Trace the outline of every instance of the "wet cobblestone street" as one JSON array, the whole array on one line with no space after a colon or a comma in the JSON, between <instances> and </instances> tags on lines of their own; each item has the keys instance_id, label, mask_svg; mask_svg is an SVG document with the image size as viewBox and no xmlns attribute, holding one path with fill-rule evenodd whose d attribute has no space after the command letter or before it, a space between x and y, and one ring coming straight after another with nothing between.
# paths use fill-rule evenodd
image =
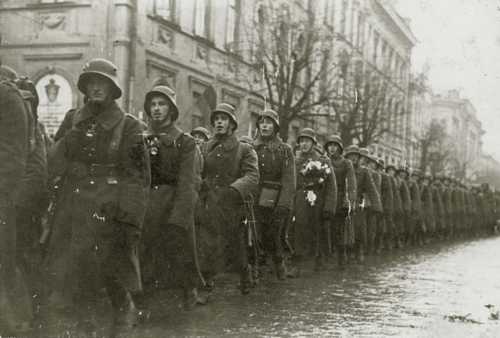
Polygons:
<instances>
[{"instance_id":1,"label":"wet cobblestone street","mask_svg":"<svg viewBox=\"0 0 500 338\"><path fill-rule=\"evenodd\" d=\"M363 265L357 264L340 271L332 262L323 272L312 272L312 266L306 267L300 278L279 282L268 276L249 296L241 296L237 288L235 277L231 275L223 276L218 282L209 305L197 308L189 312L181 310L179 296L166 291L149 298L147 302L152 314L147 321L132 331L119 333L119 337L220 336L330 336L353 337L373 336L422 337L500 337L500 326L494 315L500 308L500 283L497 277L500 270L500 236L469 241L429 245L424 248L402 250L376 257L369 257ZM75 336L68 331L65 336ZM487 308L488 303L495 307Z\"/></svg>"}]
</instances>

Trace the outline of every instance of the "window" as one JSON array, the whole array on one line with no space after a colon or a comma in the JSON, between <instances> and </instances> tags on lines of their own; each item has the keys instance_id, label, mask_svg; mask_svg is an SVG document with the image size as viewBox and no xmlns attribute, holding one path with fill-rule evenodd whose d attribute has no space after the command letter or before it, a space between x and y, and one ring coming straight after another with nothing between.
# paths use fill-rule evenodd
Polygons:
<instances>
[{"instance_id":1,"label":"window","mask_svg":"<svg viewBox=\"0 0 500 338\"><path fill-rule=\"evenodd\" d=\"M373 48L373 62L376 66L378 54L378 49L380 37L378 32L375 31L374 33Z\"/></svg>"},{"instance_id":2,"label":"window","mask_svg":"<svg viewBox=\"0 0 500 338\"><path fill-rule=\"evenodd\" d=\"M382 42L381 59L381 68L383 69L387 61L387 43L384 39Z\"/></svg>"},{"instance_id":3,"label":"window","mask_svg":"<svg viewBox=\"0 0 500 338\"><path fill-rule=\"evenodd\" d=\"M346 26L347 10L348 4L347 0L343 0L342 2L341 17L340 26L341 34L345 35L346 33Z\"/></svg>"},{"instance_id":4,"label":"window","mask_svg":"<svg viewBox=\"0 0 500 338\"><path fill-rule=\"evenodd\" d=\"M175 0L155 0L154 5L154 13L159 16L165 19L170 21L174 21L175 15Z\"/></svg>"},{"instance_id":5,"label":"window","mask_svg":"<svg viewBox=\"0 0 500 338\"><path fill-rule=\"evenodd\" d=\"M194 13L194 34L201 37L208 38L208 29L209 25L208 14L208 0L195 0Z\"/></svg>"},{"instance_id":6,"label":"window","mask_svg":"<svg viewBox=\"0 0 500 338\"><path fill-rule=\"evenodd\" d=\"M357 27L355 46L360 47L364 44L364 20L363 16L361 12L358 12Z\"/></svg>"},{"instance_id":7,"label":"window","mask_svg":"<svg viewBox=\"0 0 500 338\"><path fill-rule=\"evenodd\" d=\"M316 14L317 12L316 19L317 17L316 22L320 26L324 24L329 26L333 26L334 6L334 4L335 0L319 0L318 2L317 0Z\"/></svg>"},{"instance_id":8,"label":"window","mask_svg":"<svg viewBox=\"0 0 500 338\"><path fill-rule=\"evenodd\" d=\"M226 35L225 39L226 47L229 51L234 52L236 51L235 44L238 39L238 31L240 15L240 0L228 0L227 8L226 29L225 33Z\"/></svg>"},{"instance_id":9,"label":"window","mask_svg":"<svg viewBox=\"0 0 500 338\"><path fill-rule=\"evenodd\" d=\"M387 67L389 71L389 74L394 74L392 73L393 67L392 69L394 54L394 50L391 48L390 47L389 55L387 63Z\"/></svg>"}]
</instances>

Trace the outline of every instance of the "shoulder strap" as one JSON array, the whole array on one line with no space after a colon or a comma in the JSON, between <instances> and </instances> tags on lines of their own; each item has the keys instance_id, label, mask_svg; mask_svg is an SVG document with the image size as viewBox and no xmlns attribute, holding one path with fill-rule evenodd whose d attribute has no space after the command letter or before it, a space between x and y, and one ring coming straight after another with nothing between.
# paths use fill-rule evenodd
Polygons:
<instances>
[{"instance_id":1,"label":"shoulder strap","mask_svg":"<svg viewBox=\"0 0 500 338\"><path fill-rule=\"evenodd\" d=\"M234 173L238 173L240 167L240 163L243 155L243 146L241 142L239 140L238 143L236 154L236 156L233 166L234 164L233 171Z\"/></svg>"},{"instance_id":2,"label":"shoulder strap","mask_svg":"<svg viewBox=\"0 0 500 338\"><path fill-rule=\"evenodd\" d=\"M123 132L126 118L126 116L123 116L113 130L113 132L110 143L108 151L108 155L112 163L116 162L118 158L118 153L121 142L123 136Z\"/></svg>"}]
</instances>

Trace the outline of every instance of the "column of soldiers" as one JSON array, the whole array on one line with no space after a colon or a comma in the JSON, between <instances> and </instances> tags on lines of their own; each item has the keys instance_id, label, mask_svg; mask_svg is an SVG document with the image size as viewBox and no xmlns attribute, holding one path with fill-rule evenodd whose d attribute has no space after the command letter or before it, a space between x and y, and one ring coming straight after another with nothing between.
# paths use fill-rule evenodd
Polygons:
<instances>
[{"instance_id":1,"label":"column of soldiers","mask_svg":"<svg viewBox=\"0 0 500 338\"><path fill-rule=\"evenodd\" d=\"M47 137L37 115L38 98L34 85L4 65L0 70L0 96L3 102L0 117L0 255L0 326L14 333L28 330L40 307L59 316L76 313L84 329L92 329L96 321L96 309L104 294L111 305L113 324L128 327L136 325L149 296L164 288L179 288L185 309L205 304L221 273L231 271L238 274L240 292L247 295L270 270L277 280L298 276L311 260L314 270L322 270L330 257L335 256L340 269L365 260L365 256L446 239L476 236L493 231L500 211L499 198L486 185L467 187L461 182L448 176L434 176L385 163L367 150L354 145L345 147L339 135L330 135L324 144L319 143L314 130L305 127L299 134L295 151L279 137L280 121L276 111L267 108L259 114L255 138L237 139L238 121L236 107L223 101L209 114L212 133L200 126L186 133L175 123L182 114L176 102L176 92L166 83L156 82L144 98L145 123L121 110L117 102L122 94L115 65L105 59L93 59L84 66L76 85L84 97L84 106L68 111L53 141Z\"/></svg>"}]
</instances>

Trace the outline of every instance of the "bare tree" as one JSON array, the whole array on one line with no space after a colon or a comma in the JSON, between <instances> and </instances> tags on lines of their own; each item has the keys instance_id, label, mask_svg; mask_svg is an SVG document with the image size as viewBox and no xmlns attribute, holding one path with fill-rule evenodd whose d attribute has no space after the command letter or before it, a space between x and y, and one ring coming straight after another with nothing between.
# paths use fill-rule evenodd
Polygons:
<instances>
[{"instance_id":1,"label":"bare tree","mask_svg":"<svg viewBox=\"0 0 500 338\"><path fill-rule=\"evenodd\" d=\"M394 122L400 121L402 124L402 118L405 111L402 104L397 104L398 90L391 78L380 74L376 75L372 72L363 70L364 66L361 60L356 61L352 67L351 62L352 57L344 50L339 57L340 74L335 95L330 102L335 112L332 118L338 129L345 144L351 144L355 138L360 146L367 146L380 140L385 134L394 129Z\"/></svg>"},{"instance_id":2,"label":"bare tree","mask_svg":"<svg viewBox=\"0 0 500 338\"><path fill-rule=\"evenodd\" d=\"M452 149L447 143L447 135L444 126L436 120L432 120L420 140L421 157L420 168L424 173L428 168L433 175L444 171L449 161Z\"/></svg>"},{"instance_id":3,"label":"bare tree","mask_svg":"<svg viewBox=\"0 0 500 338\"><path fill-rule=\"evenodd\" d=\"M261 5L253 23L254 55L256 65L261 72L267 104L279 114L281 127L280 132L283 139L287 141L290 122L294 120L311 118L328 117L329 112L318 114L319 107L328 107L335 90L333 84L336 65L331 53L333 37L329 33L312 1L304 2L282 2L269 0Z\"/></svg>"}]
</instances>

